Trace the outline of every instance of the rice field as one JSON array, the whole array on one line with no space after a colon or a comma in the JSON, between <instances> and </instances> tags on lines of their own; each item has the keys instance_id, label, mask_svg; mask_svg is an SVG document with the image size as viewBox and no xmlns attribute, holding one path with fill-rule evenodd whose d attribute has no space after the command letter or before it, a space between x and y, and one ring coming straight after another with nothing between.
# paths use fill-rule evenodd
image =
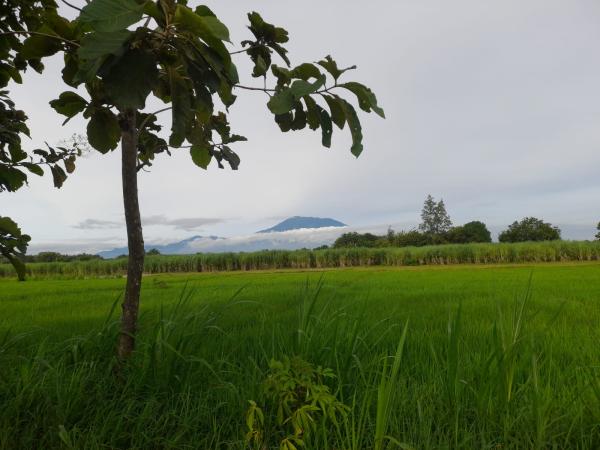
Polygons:
<instances>
[{"instance_id":1,"label":"rice field","mask_svg":"<svg viewBox=\"0 0 600 450\"><path fill-rule=\"evenodd\" d=\"M600 261L600 241L547 241L545 242L460 244L417 247L389 248L348 248L317 250L299 250L293 251L277 250L243 253L223 253L168 256L146 256L145 272L149 274L233 271L248 271L282 269L316 269L379 266L410 266L466 264L495 264ZM28 277L49 278L121 277L126 274L127 262L126 258L107 260L96 260L81 262L29 263L27 267ZM15 277L14 269L9 264L0 264L0 277Z\"/></svg>"},{"instance_id":2,"label":"rice field","mask_svg":"<svg viewBox=\"0 0 600 450\"><path fill-rule=\"evenodd\" d=\"M126 367L115 366L114 354L119 296L125 281L119 278L83 279L33 279L24 283L0 278L0 449L8 449L390 449L518 449L600 449L600 263L590 263L352 268L335 270L207 273L149 275L144 278L140 337L134 361Z\"/></svg>"}]
</instances>

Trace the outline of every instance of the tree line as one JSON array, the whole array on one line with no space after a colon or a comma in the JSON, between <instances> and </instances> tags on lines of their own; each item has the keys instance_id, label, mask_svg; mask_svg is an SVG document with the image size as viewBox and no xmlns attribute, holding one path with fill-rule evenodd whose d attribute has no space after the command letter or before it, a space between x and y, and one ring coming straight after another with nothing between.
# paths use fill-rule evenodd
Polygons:
<instances>
[{"instance_id":1,"label":"tree line","mask_svg":"<svg viewBox=\"0 0 600 450\"><path fill-rule=\"evenodd\" d=\"M492 236L485 223L477 220L466 223L462 225L454 226L442 198L438 202L429 194L424 202L421 214L421 222L417 228L406 231L404 230L397 232L390 227L385 235L378 235L371 233L365 233L351 232L342 234L333 244L333 248L362 247L406 247L413 246L418 247L430 245L478 243L492 242ZM498 235L498 241L504 243L550 241L561 239L561 230L557 227L540 219L533 217L526 217L518 221L515 221ZM600 241L600 221L597 226L598 233L594 237Z\"/></svg>"}]
</instances>

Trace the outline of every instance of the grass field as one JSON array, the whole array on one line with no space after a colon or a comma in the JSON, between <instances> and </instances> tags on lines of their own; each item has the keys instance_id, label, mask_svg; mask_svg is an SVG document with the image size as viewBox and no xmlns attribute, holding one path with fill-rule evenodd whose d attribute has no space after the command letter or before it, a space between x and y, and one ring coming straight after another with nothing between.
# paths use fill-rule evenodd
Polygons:
<instances>
[{"instance_id":1,"label":"grass field","mask_svg":"<svg viewBox=\"0 0 600 450\"><path fill-rule=\"evenodd\" d=\"M283 448L330 449L565 448L600 449L600 263L562 264L340 269L325 271L251 272L153 275L145 277L142 293L141 337L133 364L115 373L113 354L118 308L110 319L109 313L124 285L124 279L33 280L23 283L1 278L0 282L0 449L60 448L150 448L251 449ZM325 386L346 406L327 412L327 407L305 408L306 420L284 407L279 418L277 411L283 389L273 394L273 380L281 380L282 369L288 381L300 372L311 379L313 395ZM286 356L333 369L334 378L322 376L293 358L287 373ZM250 409L250 399L263 409L263 423ZM293 393L306 397L308 391L300 389ZM284 364L269 364L272 359Z\"/></svg>"},{"instance_id":2,"label":"grass field","mask_svg":"<svg viewBox=\"0 0 600 450\"><path fill-rule=\"evenodd\" d=\"M549 262L581 262L600 261L600 241L556 241L506 243L481 243L434 245L419 247L343 248L317 250L268 250L252 252L226 253L202 253L186 255L150 255L145 258L144 270L147 274L268 270L287 269L314 269L383 266L387 267L433 265L534 263ZM27 263L28 276L34 278L69 278L114 277L125 276L127 269L127 258L70 262ZM0 277L16 277L11 265L0 263Z\"/></svg>"}]
</instances>

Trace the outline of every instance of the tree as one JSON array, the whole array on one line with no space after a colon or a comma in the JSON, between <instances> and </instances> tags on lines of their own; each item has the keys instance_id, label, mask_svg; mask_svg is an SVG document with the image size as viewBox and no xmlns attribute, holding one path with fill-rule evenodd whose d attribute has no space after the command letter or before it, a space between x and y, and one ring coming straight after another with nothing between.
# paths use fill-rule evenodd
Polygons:
<instances>
[{"instance_id":1,"label":"tree","mask_svg":"<svg viewBox=\"0 0 600 450\"><path fill-rule=\"evenodd\" d=\"M537 241L561 240L561 232L559 228L534 217L526 217L520 221L514 221L508 228L499 234L499 242L514 242Z\"/></svg>"},{"instance_id":2,"label":"tree","mask_svg":"<svg viewBox=\"0 0 600 450\"><path fill-rule=\"evenodd\" d=\"M485 242L492 242L491 234L484 223L479 221L473 221L465 224L464 225L451 228L446 234L447 242L456 243Z\"/></svg>"},{"instance_id":3,"label":"tree","mask_svg":"<svg viewBox=\"0 0 600 450\"><path fill-rule=\"evenodd\" d=\"M317 63L306 63L293 67L283 46L289 39L287 31L267 22L255 11L247 15L252 38L241 42L241 50L229 51L226 44L230 42L228 28L204 5L191 9L185 0L90 0L79 12L77 19L70 21L58 15L55 9L49 9L37 30L30 32L19 50L19 57L33 67L40 59L60 52L64 53L63 81L72 88L83 87L87 93L85 97L74 91L63 92L50 105L68 120L81 113L87 120L87 135L90 145L103 154L121 147L123 197L129 252L126 288L123 301L118 353L121 360L128 358L134 350L144 258L144 245L138 198L137 172L151 165L157 154L170 153L170 148L188 148L193 162L205 170L213 159L221 169L225 162L235 171L241 161L230 145L247 139L231 132L227 113L236 100L235 90L262 91L269 95L267 106L281 130L321 129L323 146L330 147L334 123L341 130L347 123L352 139L351 153L358 157L363 150L361 125L355 107L338 94L344 91L354 95L361 110L385 116L370 88L356 82L340 82L342 74L356 67L340 68L329 55ZM252 77L263 79L263 87L241 85L232 55L246 54L253 63ZM171 128L168 140L160 136L162 127L157 121L157 114L171 111ZM167 105L156 112L145 112L146 102L151 95ZM269 71L277 83L272 87L266 87ZM273 64L273 55L278 55L286 66Z\"/></svg>"},{"instance_id":4,"label":"tree","mask_svg":"<svg viewBox=\"0 0 600 450\"><path fill-rule=\"evenodd\" d=\"M419 230L426 234L434 236L439 236L447 232L452 225L450 218L446 210L443 199L436 203L434 199L431 195L428 195L424 203L421 215L422 222L419 226Z\"/></svg>"},{"instance_id":5,"label":"tree","mask_svg":"<svg viewBox=\"0 0 600 450\"><path fill-rule=\"evenodd\" d=\"M417 247L429 245L433 243L432 240L431 235L417 231L419 230L401 231L395 234L395 238L394 245L400 247L415 246Z\"/></svg>"},{"instance_id":6,"label":"tree","mask_svg":"<svg viewBox=\"0 0 600 450\"><path fill-rule=\"evenodd\" d=\"M11 80L18 83L22 82L21 74L28 66L40 72L44 69L39 58L32 58L27 62L21 55L25 43L20 37L42 29L44 16L54 17L56 6L54 0L4 0L0 6L0 34L2 38L0 49L0 192L14 192L27 184L28 174L43 175L45 167L51 170L55 187L61 187L67 176L75 167L75 159L80 153L80 148L76 143L70 148L61 147L33 150L33 157L22 148L21 135L29 136L29 130L26 123L27 117L23 111L17 109L5 88ZM30 239L10 217L0 217L0 252L15 268L19 280L25 280L25 267L23 261Z\"/></svg>"},{"instance_id":7,"label":"tree","mask_svg":"<svg viewBox=\"0 0 600 450\"><path fill-rule=\"evenodd\" d=\"M30 239L30 235L22 234L21 230L15 222L8 217L0 217L0 254L13 265L17 274L19 281L25 281L25 265L22 260L26 251Z\"/></svg>"},{"instance_id":8,"label":"tree","mask_svg":"<svg viewBox=\"0 0 600 450\"><path fill-rule=\"evenodd\" d=\"M161 255L161 253L158 249L154 248L153 248L146 252L147 257L148 256L154 256Z\"/></svg>"},{"instance_id":9,"label":"tree","mask_svg":"<svg viewBox=\"0 0 600 450\"><path fill-rule=\"evenodd\" d=\"M595 236L595 239L600 241L600 223L599 221L596 228L598 231Z\"/></svg>"},{"instance_id":10,"label":"tree","mask_svg":"<svg viewBox=\"0 0 600 450\"><path fill-rule=\"evenodd\" d=\"M342 234L339 238L337 238L333 245L333 248L362 247L376 247L378 242L380 239L379 237L371 233L366 233L350 232Z\"/></svg>"}]
</instances>

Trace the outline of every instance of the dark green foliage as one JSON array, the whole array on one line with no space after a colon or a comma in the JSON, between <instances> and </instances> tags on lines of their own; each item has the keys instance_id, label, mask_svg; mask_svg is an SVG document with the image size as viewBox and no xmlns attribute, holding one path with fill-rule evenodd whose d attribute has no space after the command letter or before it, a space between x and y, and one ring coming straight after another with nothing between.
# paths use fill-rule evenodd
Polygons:
<instances>
[{"instance_id":1,"label":"dark green foliage","mask_svg":"<svg viewBox=\"0 0 600 450\"><path fill-rule=\"evenodd\" d=\"M379 239L376 235L369 233L365 233L363 234L355 232L343 233L339 238L337 238L333 245L333 248L360 247L366 248L371 247L377 246Z\"/></svg>"},{"instance_id":2,"label":"dark green foliage","mask_svg":"<svg viewBox=\"0 0 600 450\"><path fill-rule=\"evenodd\" d=\"M8 217L4 217L0 216L0 255L6 259L14 268L20 281L24 281L26 272L24 264L22 260L27 248L29 242L31 238L27 235L22 233L21 230L15 222Z\"/></svg>"},{"instance_id":3,"label":"dark green foliage","mask_svg":"<svg viewBox=\"0 0 600 450\"><path fill-rule=\"evenodd\" d=\"M509 264L572 261L600 261L600 242L556 241L541 242L511 243L481 243L413 246L397 248L384 244L369 248L350 247L315 250L277 250L242 253L228 253L185 255L171 255L147 256L144 269L146 274L164 273L174 273L303 269L374 266L402 266L468 264ZM86 261L35 263L27 264L27 275L33 278L62 277L67 278L92 277L121 277L125 275L127 266L127 254L108 261L93 257ZM7 264L0 264L0 277L15 277L14 268Z\"/></svg>"},{"instance_id":4,"label":"dark green foliage","mask_svg":"<svg viewBox=\"0 0 600 450\"><path fill-rule=\"evenodd\" d=\"M18 83L22 82L21 73L29 66L38 71L44 68L40 61L40 57L58 50L61 46L60 40L38 36L25 39L28 35L22 32L40 30L43 26L50 35L64 32L64 23L56 16L56 4L54 0L3 0L0 5L0 88L4 88L11 80ZM23 51L28 52L28 47L32 48L37 40L37 44L30 59L23 56Z\"/></svg>"},{"instance_id":5,"label":"dark green foliage","mask_svg":"<svg viewBox=\"0 0 600 450\"><path fill-rule=\"evenodd\" d=\"M250 405L246 413L246 424L247 428L246 441L255 448L278 448L286 450L294 450L298 448L312 448L315 444L319 427L328 425L333 426L347 419L350 408L338 400L326 383L336 378L332 370L314 366L298 357L290 358L284 357L282 361L270 360L269 371L263 384L260 401L249 400Z\"/></svg>"},{"instance_id":6,"label":"dark green foliage","mask_svg":"<svg viewBox=\"0 0 600 450\"><path fill-rule=\"evenodd\" d=\"M78 143L74 140L72 148L60 147L54 148L49 146L45 149L37 149L32 152L35 158L22 149L21 135L29 136L29 132L26 122L27 118L24 112L16 109L7 91L0 91L0 193L4 191L13 192L23 187L27 182L29 173L42 177L45 166L51 171L55 187L61 187L69 173L75 169L75 159L81 152ZM30 239L28 235L22 234L16 223L7 217L2 217L0 244L0 253L14 265L19 279L24 279L24 268L22 257L25 253ZM71 110L65 103L67 99L63 97L62 102L59 108L69 114Z\"/></svg>"},{"instance_id":7,"label":"dark green foliage","mask_svg":"<svg viewBox=\"0 0 600 450\"><path fill-rule=\"evenodd\" d=\"M434 243L431 236L425 233L420 232L417 230L412 230L408 231L402 231L395 233L393 237L392 246L401 247L407 247L412 246L419 247L427 245L431 245Z\"/></svg>"},{"instance_id":8,"label":"dark green foliage","mask_svg":"<svg viewBox=\"0 0 600 450\"><path fill-rule=\"evenodd\" d=\"M452 225L450 218L445 208L443 199L436 203L434 199L431 195L428 195L424 203L421 215L422 222L419 226L419 230L426 234L431 235L433 239L438 238L449 230Z\"/></svg>"},{"instance_id":9,"label":"dark green foliage","mask_svg":"<svg viewBox=\"0 0 600 450\"><path fill-rule=\"evenodd\" d=\"M596 229L598 230L598 231L595 236L596 241L597 240L600 240L600 221L597 225Z\"/></svg>"},{"instance_id":10,"label":"dark green foliage","mask_svg":"<svg viewBox=\"0 0 600 450\"><path fill-rule=\"evenodd\" d=\"M156 256L161 254L159 250L154 248L146 252L146 255L149 256Z\"/></svg>"},{"instance_id":11,"label":"dark green foliage","mask_svg":"<svg viewBox=\"0 0 600 450\"><path fill-rule=\"evenodd\" d=\"M36 67L40 59L58 52L64 52L63 80L70 86L77 87L84 84L91 98L87 99L69 91L63 93L50 105L68 120L80 113L88 120L87 131L89 143L102 154L116 149L120 138L119 116L126 110L142 110L151 94L171 106L172 126L169 140L156 134L162 130L159 125L147 126L156 116L150 115L138 123L138 148L141 166L150 166L156 154L168 151L168 147L190 147L193 163L206 169L213 159L221 169L225 161L235 170L239 165L239 157L228 144L246 139L232 139L226 113L214 111L216 95L228 109L235 101L234 89L240 86L236 67L225 44L230 41L228 28L205 5L192 9L186 3L169 0L139 2L135 0L92 0L83 7L78 19L71 21L58 16L53 2L30 2L38 15L38 20L28 22L28 30L35 34L13 38L12 53L3 54L5 58L15 54L24 62ZM332 122L341 128L348 122L353 142L351 151L357 157L362 150L362 136L360 123L353 105L330 91L335 88L348 90L355 96L361 109L384 116L374 94L364 85L354 82L338 83L339 77L350 68L340 70L330 56L316 64L304 63L290 70L271 63L273 52L290 68L290 61L283 46L288 40L288 31L267 22L255 11L248 15L253 40L242 41L243 50L233 53L246 53L254 63L253 76L266 78L271 70L277 81L276 87L264 91L275 91L267 104L282 131L322 128L323 146L331 146ZM331 115L311 97L320 98L331 111ZM333 85L326 87L327 73L333 80ZM24 19L16 16L13 21L18 26ZM141 23L144 12L149 19ZM127 29L137 25L135 31ZM319 66L327 72L321 73Z\"/></svg>"},{"instance_id":12,"label":"dark green foliage","mask_svg":"<svg viewBox=\"0 0 600 450\"><path fill-rule=\"evenodd\" d=\"M447 232L445 236L448 243L459 243L482 242L492 242L491 234L484 223L477 221L472 221L461 226L453 227Z\"/></svg>"},{"instance_id":13,"label":"dark green foliage","mask_svg":"<svg viewBox=\"0 0 600 450\"><path fill-rule=\"evenodd\" d=\"M28 263L38 263L61 262L74 262L97 261L104 259L98 255L84 253L80 254L71 255L67 255L56 252L41 252L35 255L26 255L23 259Z\"/></svg>"},{"instance_id":14,"label":"dark green foliage","mask_svg":"<svg viewBox=\"0 0 600 450\"><path fill-rule=\"evenodd\" d=\"M354 232L342 235L334 244L334 248L353 247L420 247L429 245L456 244L462 244L480 242L491 242L491 235L485 224L479 221L473 221L462 226L454 227L442 233L430 233L414 230L395 232L390 228L385 236L376 236L370 233L362 234ZM437 205L433 203L435 209Z\"/></svg>"},{"instance_id":15,"label":"dark green foliage","mask_svg":"<svg viewBox=\"0 0 600 450\"><path fill-rule=\"evenodd\" d=\"M561 240L561 232L559 228L551 225L552 224L543 222L543 220L532 217L526 217L520 221L516 221L511 224L508 229L500 233L499 238L499 242L514 242L537 241L544 241Z\"/></svg>"}]
</instances>

